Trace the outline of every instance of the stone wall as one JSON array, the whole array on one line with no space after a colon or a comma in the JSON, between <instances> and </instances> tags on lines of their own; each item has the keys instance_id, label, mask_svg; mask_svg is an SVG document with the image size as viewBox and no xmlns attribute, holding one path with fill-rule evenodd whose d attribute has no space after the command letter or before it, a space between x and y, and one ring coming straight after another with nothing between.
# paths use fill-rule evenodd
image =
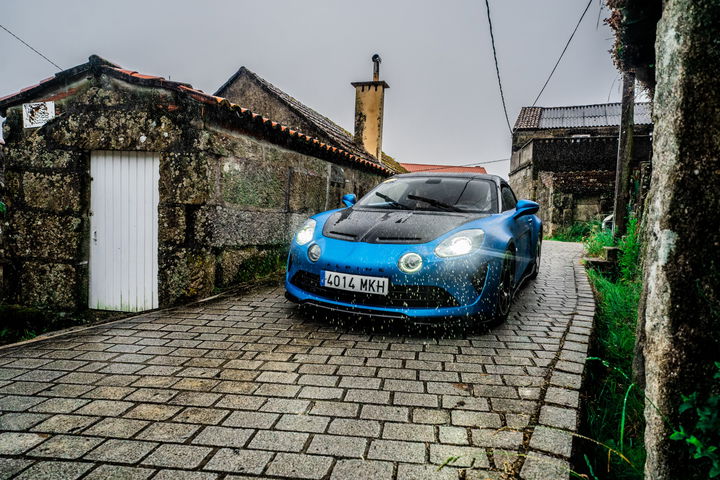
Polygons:
<instances>
[{"instance_id":1,"label":"stone wall","mask_svg":"<svg viewBox=\"0 0 720 480\"><path fill-rule=\"evenodd\" d=\"M612 211L614 194L614 172L606 171L595 171L591 172L540 172L537 191L537 200L541 205L540 215L543 220L546 234L552 235L576 222L581 222L593 220L601 220Z\"/></svg>"},{"instance_id":2,"label":"stone wall","mask_svg":"<svg viewBox=\"0 0 720 480\"><path fill-rule=\"evenodd\" d=\"M3 152L6 166L7 200L9 213L4 260L8 263L3 294L8 301L67 310L83 309L87 306L90 185L90 152L96 150L141 151L160 152L159 251L160 306L165 306L206 295L249 276L248 269L284 250L295 228L311 213L341 206L340 197L346 192L364 193L381 180L381 176L348 163L337 163L264 139L262 131L241 129L233 119L234 113L214 110L174 91L133 85L106 75L81 80L39 100L55 100L59 116L39 129L23 129L20 106L8 108Z\"/></svg>"},{"instance_id":3,"label":"stone wall","mask_svg":"<svg viewBox=\"0 0 720 480\"><path fill-rule=\"evenodd\" d=\"M511 163L510 184L518 197L534 200L541 204L539 215L545 221L547 233L551 235L561 228L568 227L577 222L602 219L613 212L614 179L617 153L617 137L602 136L582 137L557 137L551 138L535 138L513 152ZM633 202L642 204L648 186L646 181L652 153L651 136L636 134L631 172L637 186L633 191Z\"/></svg>"}]
</instances>

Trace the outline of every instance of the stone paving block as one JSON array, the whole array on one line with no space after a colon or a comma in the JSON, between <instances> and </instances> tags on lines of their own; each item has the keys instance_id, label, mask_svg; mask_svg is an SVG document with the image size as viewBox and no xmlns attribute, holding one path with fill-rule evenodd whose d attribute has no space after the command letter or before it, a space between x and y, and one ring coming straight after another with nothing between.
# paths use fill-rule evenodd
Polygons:
<instances>
[{"instance_id":1,"label":"stone paving block","mask_svg":"<svg viewBox=\"0 0 720 480\"><path fill-rule=\"evenodd\" d=\"M337 388L325 387L303 386L298 396L301 398L324 400L337 400L341 398L345 392L342 388Z\"/></svg>"},{"instance_id":2,"label":"stone paving block","mask_svg":"<svg viewBox=\"0 0 720 480\"><path fill-rule=\"evenodd\" d=\"M288 453L278 453L267 469L266 474L295 479L321 479L328 474L333 463L332 457L311 455L304 455Z\"/></svg>"},{"instance_id":3,"label":"stone paving block","mask_svg":"<svg viewBox=\"0 0 720 480\"><path fill-rule=\"evenodd\" d=\"M84 459L93 461L134 464L137 463L156 447L159 445L154 442L110 439L85 455Z\"/></svg>"},{"instance_id":4,"label":"stone paving block","mask_svg":"<svg viewBox=\"0 0 720 480\"><path fill-rule=\"evenodd\" d=\"M530 447L534 449L569 458L572 452L572 446L573 438L571 433L553 428L538 426L533 431L530 442Z\"/></svg>"},{"instance_id":5,"label":"stone paving block","mask_svg":"<svg viewBox=\"0 0 720 480\"><path fill-rule=\"evenodd\" d=\"M577 411L574 409L564 408L546 405L541 408L539 420L540 424L563 429L574 430L577 426Z\"/></svg>"},{"instance_id":6,"label":"stone paving block","mask_svg":"<svg viewBox=\"0 0 720 480\"><path fill-rule=\"evenodd\" d=\"M214 425L219 423L229 414L229 410L209 408L189 407L179 413L172 419L174 422L187 423L193 423L210 425Z\"/></svg>"},{"instance_id":7,"label":"stone paving block","mask_svg":"<svg viewBox=\"0 0 720 480\"><path fill-rule=\"evenodd\" d=\"M489 405L487 399L483 398L448 395L442 395L442 407L445 409L452 410L456 409L478 411L489 411Z\"/></svg>"},{"instance_id":8,"label":"stone paving block","mask_svg":"<svg viewBox=\"0 0 720 480\"><path fill-rule=\"evenodd\" d=\"M116 438L130 438L149 424L149 422L145 421L120 418L106 418L95 424L84 431L83 434L96 436Z\"/></svg>"},{"instance_id":9,"label":"stone paving block","mask_svg":"<svg viewBox=\"0 0 720 480\"><path fill-rule=\"evenodd\" d=\"M41 461L31 466L15 478L19 480L37 480L41 479L52 480L74 480L79 478L86 472L92 468L93 464L89 463L58 461Z\"/></svg>"},{"instance_id":10,"label":"stone paving block","mask_svg":"<svg viewBox=\"0 0 720 480\"><path fill-rule=\"evenodd\" d=\"M372 440L370 446L368 453L368 459L399 461L405 463L425 463L425 443L404 441L384 440Z\"/></svg>"},{"instance_id":11,"label":"stone paving block","mask_svg":"<svg viewBox=\"0 0 720 480\"><path fill-rule=\"evenodd\" d=\"M26 468L33 463L32 461L23 459L5 458L0 458L0 479L4 480L14 478L17 473Z\"/></svg>"},{"instance_id":12,"label":"stone paving block","mask_svg":"<svg viewBox=\"0 0 720 480\"><path fill-rule=\"evenodd\" d=\"M306 432L323 433L330 421L329 417L314 416L294 414L284 414L273 428L280 430Z\"/></svg>"},{"instance_id":13,"label":"stone paving block","mask_svg":"<svg viewBox=\"0 0 720 480\"><path fill-rule=\"evenodd\" d=\"M25 413L15 412L11 412L0 416L0 431L13 431L17 430L21 431L28 430L35 425L50 417L50 415L44 414Z\"/></svg>"},{"instance_id":14,"label":"stone paving block","mask_svg":"<svg viewBox=\"0 0 720 480\"><path fill-rule=\"evenodd\" d=\"M176 395L178 391L166 389L144 388L139 388L125 398L125 400L135 402L145 402L164 403L168 401Z\"/></svg>"},{"instance_id":15,"label":"stone paving block","mask_svg":"<svg viewBox=\"0 0 720 480\"><path fill-rule=\"evenodd\" d=\"M189 469L193 469L199 466L200 464L210 453L213 449L206 447L169 444L162 444L141 462L145 465L163 467Z\"/></svg>"},{"instance_id":16,"label":"stone paving block","mask_svg":"<svg viewBox=\"0 0 720 480\"><path fill-rule=\"evenodd\" d=\"M123 401L105 400L94 400L82 407L75 412L76 414L106 416L116 416L120 415L135 405L131 404L133 403Z\"/></svg>"},{"instance_id":17,"label":"stone paving block","mask_svg":"<svg viewBox=\"0 0 720 480\"><path fill-rule=\"evenodd\" d=\"M77 459L102 442L102 439L93 437L62 435L58 435L50 438L28 453L29 456L48 457L58 459Z\"/></svg>"},{"instance_id":18,"label":"stone paving block","mask_svg":"<svg viewBox=\"0 0 720 480\"><path fill-rule=\"evenodd\" d=\"M214 405L219 408L224 408L244 410L251 410L255 411L260 409L260 408L267 400L266 398L262 397L247 395L242 395L226 394Z\"/></svg>"},{"instance_id":19,"label":"stone paving block","mask_svg":"<svg viewBox=\"0 0 720 480\"><path fill-rule=\"evenodd\" d=\"M244 411L235 411L222 423L225 426L234 427L238 427L254 429L268 429L276 422L280 415L275 413L267 413Z\"/></svg>"},{"instance_id":20,"label":"stone paving block","mask_svg":"<svg viewBox=\"0 0 720 480\"><path fill-rule=\"evenodd\" d=\"M502 426L500 417L498 414L492 413L456 410L451 413L452 425L480 428L499 428Z\"/></svg>"},{"instance_id":21,"label":"stone paving block","mask_svg":"<svg viewBox=\"0 0 720 480\"><path fill-rule=\"evenodd\" d=\"M555 480L561 478L567 478L570 467L568 462L535 452L530 452L526 458L519 476L524 480Z\"/></svg>"},{"instance_id":22,"label":"stone paving block","mask_svg":"<svg viewBox=\"0 0 720 480\"><path fill-rule=\"evenodd\" d=\"M409 420L409 409L405 407L396 407L376 405L363 405L360 415L360 418L374 420L383 420L399 422L404 422Z\"/></svg>"},{"instance_id":23,"label":"stone paving block","mask_svg":"<svg viewBox=\"0 0 720 480\"><path fill-rule=\"evenodd\" d=\"M518 430L502 429L471 429L472 444L476 446L509 449L519 449L523 443L523 432Z\"/></svg>"},{"instance_id":24,"label":"stone paving block","mask_svg":"<svg viewBox=\"0 0 720 480\"><path fill-rule=\"evenodd\" d=\"M180 411L181 407L165 405L147 404L139 404L134 407L125 413L123 416L127 418L146 420L159 421L166 420L170 418Z\"/></svg>"},{"instance_id":25,"label":"stone paving block","mask_svg":"<svg viewBox=\"0 0 720 480\"><path fill-rule=\"evenodd\" d=\"M370 403L385 405L390 403L390 392L386 391L382 391L361 389L348 389L344 399L347 402Z\"/></svg>"},{"instance_id":26,"label":"stone paving block","mask_svg":"<svg viewBox=\"0 0 720 480\"><path fill-rule=\"evenodd\" d=\"M188 471L178 470L163 469L158 471L157 475L153 477L153 480L215 480L218 478L218 474L207 472ZM225 477L226 480L235 480L234 476ZM250 477L242 477L238 480L246 480Z\"/></svg>"},{"instance_id":27,"label":"stone paving block","mask_svg":"<svg viewBox=\"0 0 720 480\"><path fill-rule=\"evenodd\" d=\"M32 428L32 431L56 433L70 433L77 432L83 429L97 421L100 417L95 417L75 415L69 415L60 414L51 417Z\"/></svg>"},{"instance_id":28,"label":"stone paving block","mask_svg":"<svg viewBox=\"0 0 720 480\"><path fill-rule=\"evenodd\" d=\"M160 422L156 422L151 424L144 430L139 433L135 438L141 440L148 440L162 442L170 442L183 443L202 427L199 425L174 423Z\"/></svg>"},{"instance_id":29,"label":"stone paving block","mask_svg":"<svg viewBox=\"0 0 720 480\"><path fill-rule=\"evenodd\" d=\"M207 426L192 440L193 444L212 446L242 448L255 431L250 429L246 429L212 426Z\"/></svg>"},{"instance_id":30,"label":"stone paving block","mask_svg":"<svg viewBox=\"0 0 720 480\"><path fill-rule=\"evenodd\" d=\"M19 455L34 447L47 439L48 435L32 433L10 432L0 433L0 454L7 455Z\"/></svg>"},{"instance_id":31,"label":"stone paving block","mask_svg":"<svg viewBox=\"0 0 720 480\"><path fill-rule=\"evenodd\" d=\"M83 478L86 480L105 480L109 479L116 480L144 480L149 478L155 473L155 469L149 468L133 467L113 465L100 465Z\"/></svg>"},{"instance_id":32,"label":"stone paving block","mask_svg":"<svg viewBox=\"0 0 720 480\"><path fill-rule=\"evenodd\" d=\"M412 410L412 420L414 423L433 424L445 424L450 422L450 413L446 410L418 408Z\"/></svg>"},{"instance_id":33,"label":"stone paving block","mask_svg":"<svg viewBox=\"0 0 720 480\"><path fill-rule=\"evenodd\" d=\"M437 466L427 465L401 464L398 467L396 480L458 480L458 470L451 467L446 467L438 471ZM471 479L467 475L466 470L463 470L464 478Z\"/></svg>"},{"instance_id":34,"label":"stone paving block","mask_svg":"<svg viewBox=\"0 0 720 480\"><path fill-rule=\"evenodd\" d=\"M311 401L307 400L290 399L280 398L269 398L263 405L259 411L277 413L291 413L298 414L303 413L311 406Z\"/></svg>"},{"instance_id":35,"label":"stone paving block","mask_svg":"<svg viewBox=\"0 0 720 480\"><path fill-rule=\"evenodd\" d=\"M324 415L334 417L357 417L360 408L359 404L354 403L331 401L315 401L309 413L312 415Z\"/></svg>"},{"instance_id":36,"label":"stone paving block","mask_svg":"<svg viewBox=\"0 0 720 480\"><path fill-rule=\"evenodd\" d=\"M304 433L280 431L275 431L261 430L256 433L249 445L248 448L260 450L295 452L301 451L309 437L309 433Z\"/></svg>"},{"instance_id":37,"label":"stone paving block","mask_svg":"<svg viewBox=\"0 0 720 480\"><path fill-rule=\"evenodd\" d=\"M328 429L328 433L340 435L371 437L377 438L380 436L381 428L380 422L368 420L346 419L341 418L332 420Z\"/></svg>"},{"instance_id":38,"label":"stone paving block","mask_svg":"<svg viewBox=\"0 0 720 480\"><path fill-rule=\"evenodd\" d=\"M547 389L545 397L545 402L553 403L569 407L577 408L579 405L579 392L576 390L571 390L552 386Z\"/></svg>"},{"instance_id":39,"label":"stone paving block","mask_svg":"<svg viewBox=\"0 0 720 480\"><path fill-rule=\"evenodd\" d=\"M406 440L430 442L435 441L435 434L434 427L430 425L425 425L402 423L392 423L386 422L383 427L382 436L383 439L398 440Z\"/></svg>"},{"instance_id":40,"label":"stone paving block","mask_svg":"<svg viewBox=\"0 0 720 480\"><path fill-rule=\"evenodd\" d=\"M357 437L334 435L314 435L311 443L308 449L308 453L312 454L327 455L335 457L344 457L359 458L364 455L368 441Z\"/></svg>"},{"instance_id":41,"label":"stone paving block","mask_svg":"<svg viewBox=\"0 0 720 480\"><path fill-rule=\"evenodd\" d=\"M393 464L389 462L362 460L339 460L334 467L331 475L330 480L364 480L368 479L379 480L391 480L393 477Z\"/></svg>"},{"instance_id":42,"label":"stone paving block","mask_svg":"<svg viewBox=\"0 0 720 480\"><path fill-rule=\"evenodd\" d=\"M258 395L274 397L283 397L292 398L296 396L301 389L301 386L278 384L263 384L258 387L257 385L253 384L251 389L233 390L217 390L220 391L229 391L233 393L249 393L253 392ZM311 396L308 398L316 398Z\"/></svg>"},{"instance_id":43,"label":"stone paving block","mask_svg":"<svg viewBox=\"0 0 720 480\"><path fill-rule=\"evenodd\" d=\"M434 444L430 446L430 463L438 465L446 463L451 467L489 467L489 462L485 450L481 448L450 445L442 445ZM458 459L448 461L452 457L459 457Z\"/></svg>"},{"instance_id":44,"label":"stone paving block","mask_svg":"<svg viewBox=\"0 0 720 480\"><path fill-rule=\"evenodd\" d=\"M440 426L438 430L439 441L444 444L467 445L469 444L468 436L468 432L466 428L445 426Z\"/></svg>"}]
</instances>

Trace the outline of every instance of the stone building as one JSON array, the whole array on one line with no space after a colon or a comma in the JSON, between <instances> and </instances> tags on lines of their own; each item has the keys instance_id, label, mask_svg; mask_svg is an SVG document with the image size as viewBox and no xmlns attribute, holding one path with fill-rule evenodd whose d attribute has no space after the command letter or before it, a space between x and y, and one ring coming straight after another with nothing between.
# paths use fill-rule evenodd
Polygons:
<instances>
[{"instance_id":1,"label":"stone building","mask_svg":"<svg viewBox=\"0 0 720 480\"><path fill-rule=\"evenodd\" d=\"M342 194L367 190L396 170L363 150L335 142L304 124L292 122L298 129L282 124L288 120L278 113L278 122L218 96L208 95L185 84L127 70L93 55L87 63L61 72L42 82L0 100L0 115L5 115L3 157L6 186L3 199L9 207L1 256L5 271L2 295L6 301L69 310L91 308L131 311L160 307L203 296L249 277L260 262L278 262L293 232L306 217L318 211L339 206Z\"/></svg>"},{"instance_id":2,"label":"stone building","mask_svg":"<svg viewBox=\"0 0 720 480\"><path fill-rule=\"evenodd\" d=\"M552 235L560 228L569 226L576 222L601 219L613 211L614 189L621 107L619 103L562 107L523 107L513 128L512 151L509 181L518 197L538 201L541 205L540 215L546 224L546 233ZM652 132L651 107L649 103L636 103L634 115L633 187L636 193L634 197L641 201L647 189L652 153Z\"/></svg>"}]
</instances>

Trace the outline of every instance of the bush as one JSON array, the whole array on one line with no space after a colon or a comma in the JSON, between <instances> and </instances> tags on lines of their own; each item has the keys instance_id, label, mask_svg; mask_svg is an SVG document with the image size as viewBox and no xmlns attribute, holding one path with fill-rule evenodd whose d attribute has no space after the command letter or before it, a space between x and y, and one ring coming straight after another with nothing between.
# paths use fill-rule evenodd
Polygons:
<instances>
[{"instance_id":1,"label":"bush","mask_svg":"<svg viewBox=\"0 0 720 480\"><path fill-rule=\"evenodd\" d=\"M577 222L569 227L565 227L560 229L551 237L549 239L558 241L577 242L581 242L595 231L601 228L601 221L590 221L588 222Z\"/></svg>"}]
</instances>

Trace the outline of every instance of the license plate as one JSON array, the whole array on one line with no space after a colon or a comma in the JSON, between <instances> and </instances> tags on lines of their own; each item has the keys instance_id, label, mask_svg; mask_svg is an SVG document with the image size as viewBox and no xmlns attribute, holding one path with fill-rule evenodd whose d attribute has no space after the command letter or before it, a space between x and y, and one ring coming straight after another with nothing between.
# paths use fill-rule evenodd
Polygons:
<instances>
[{"instance_id":1,"label":"license plate","mask_svg":"<svg viewBox=\"0 0 720 480\"><path fill-rule=\"evenodd\" d=\"M389 287L389 278L357 275L328 271L322 271L320 282L321 286L343 290L382 295L387 295Z\"/></svg>"}]
</instances>

